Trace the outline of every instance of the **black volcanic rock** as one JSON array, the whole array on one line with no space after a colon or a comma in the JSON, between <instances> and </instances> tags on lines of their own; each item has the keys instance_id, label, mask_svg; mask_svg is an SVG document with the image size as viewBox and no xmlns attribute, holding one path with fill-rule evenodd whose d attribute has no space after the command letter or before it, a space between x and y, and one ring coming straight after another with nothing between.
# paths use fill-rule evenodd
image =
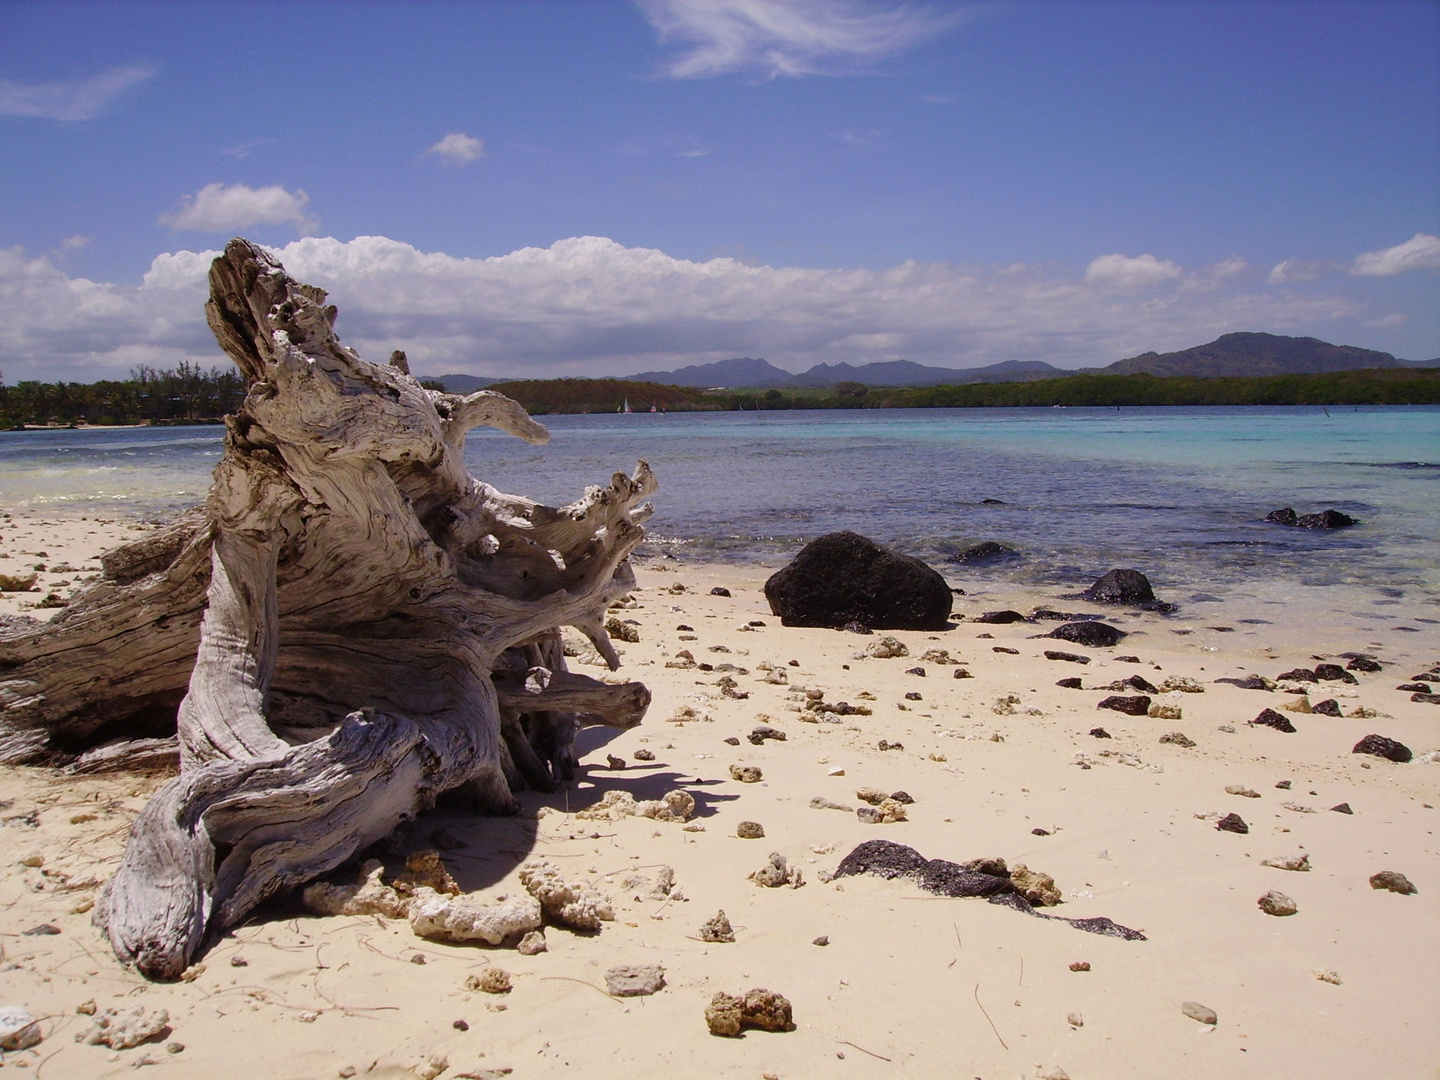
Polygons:
<instances>
[{"instance_id":1,"label":"black volcanic rock","mask_svg":"<svg viewBox=\"0 0 1440 1080\"><path fill-rule=\"evenodd\" d=\"M824 535L806 545L790 564L769 578L763 588L773 613L780 617L783 625L839 628L855 622L872 629L943 630L951 613L952 595L942 576L920 560L880 547L861 535L847 531Z\"/></svg>"},{"instance_id":2,"label":"black volcanic rock","mask_svg":"<svg viewBox=\"0 0 1440 1080\"><path fill-rule=\"evenodd\" d=\"M949 557L947 561L970 566L988 566L1001 563L1017 561L1022 557L1013 549L994 541L985 541L971 546L956 554Z\"/></svg>"},{"instance_id":3,"label":"black volcanic rock","mask_svg":"<svg viewBox=\"0 0 1440 1080\"><path fill-rule=\"evenodd\" d=\"M1125 632L1102 622L1086 620L1063 624L1044 636L1088 647L1112 647L1126 636Z\"/></svg>"},{"instance_id":4,"label":"black volcanic rock","mask_svg":"<svg viewBox=\"0 0 1440 1080\"><path fill-rule=\"evenodd\" d=\"M1272 709L1266 708L1254 719L1248 722L1252 725L1267 726L1286 733L1295 733L1297 729L1288 718Z\"/></svg>"},{"instance_id":5,"label":"black volcanic rock","mask_svg":"<svg viewBox=\"0 0 1440 1080\"><path fill-rule=\"evenodd\" d=\"M1293 508L1287 507L1268 513L1264 519L1268 522L1293 527L1312 529L1330 530L1357 525L1356 519L1341 512L1331 509L1304 515L1297 515Z\"/></svg>"},{"instance_id":6,"label":"black volcanic rock","mask_svg":"<svg viewBox=\"0 0 1440 1080\"><path fill-rule=\"evenodd\" d=\"M1151 583L1143 573L1134 569L1112 569L1096 581L1091 587L1079 595L1092 602L1111 604L1144 604L1155 600Z\"/></svg>"},{"instance_id":7,"label":"black volcanic rock","mask_svg":"<svg viewBox=\"0 0 1440 1080\"><path fill-rule=\"evenodd\" d=\"M1397 763L1409 763L1413 755L1409 748L1396 740L1375 734L1371 734L1366 736L1352 748L1352 753L1361 753L1382 757Z\"/></svg>"},{"instance_id":8,"label":"black volcanic rock","mask_svg":"<svg viewBox=\"0 0 1440 1080\"><path fill-rule=\"evenodd\" d=\"M970 621L978 623L993 624L1007 624L1026 621L1026 617L1022 613L1012 610L1002 610L986 612Z\"/></svg>"},{"instance_id":9,"label":"black volcanic rock","mask_svg":"<svg viewBox=\"0 0 1440 1080\"><path fill-rule=\"evenodd\" d=\"M1151 702L1151 698L1144 695L1128 696L1113 695L1101 700L1097 705L1097 709L1108 709L1134 716L1143 716L1147 715Z\"/></svg>"}]
</instances>

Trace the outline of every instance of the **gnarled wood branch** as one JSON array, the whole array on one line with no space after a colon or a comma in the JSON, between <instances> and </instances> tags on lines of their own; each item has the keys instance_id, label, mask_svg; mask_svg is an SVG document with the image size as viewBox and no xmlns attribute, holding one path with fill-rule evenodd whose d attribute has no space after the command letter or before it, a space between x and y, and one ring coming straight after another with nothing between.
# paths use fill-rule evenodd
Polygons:
<instances>
[{"instance_id":1,"label":"gnarled wood branch","mask_svg":"<svg viewBox=\"0 0 1440 1080\"><path fill-rule=\"evenodd\" d=\"M464 433L482 423L539 443L549 436L517 403L489 391L461 397L423 389L401 365L368 364L338 341L324 291L295 281L262 249L235 239L212 265L208 322L250 386L243 409L227 421L225 452L206 504L161 532L104 556L105 575L46 627L0 633L0 760L63 763L87 770L140 762L151 769L178 745L180 776L162 787L135 822L127 852L96 910L116 952L153 977L177 977L217 932L241 919L262 899L333 868L451 790L467 792L482 811L513 812L512 780L548 789L574 772L574 727L584 721L633 726L649 706L649 692L639 683L612 685L567 672L557 626L574 625L617 667L619 659L602 627L606 608L634 585L627 558L641 539L655 480L645 463L561 509L501 493L465 473Z\"/></svg>"}]
</instances>

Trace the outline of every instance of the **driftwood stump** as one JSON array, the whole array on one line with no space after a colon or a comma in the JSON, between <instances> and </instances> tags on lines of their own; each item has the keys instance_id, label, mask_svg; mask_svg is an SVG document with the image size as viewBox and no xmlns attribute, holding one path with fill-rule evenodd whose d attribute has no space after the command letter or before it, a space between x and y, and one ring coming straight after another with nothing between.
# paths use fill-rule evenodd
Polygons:
<instances>
[{"instance_id":1,"label":"driftwood stump","mask_svg":"<svg viewBox=\"0 0 1440 1080\"><path fill-rule=\"evenodd\" d=\"M620 663L602 625L606 608L634 585L627 557L640 541L654 479L645 463L559 510L497 491L466 473L462 456L467 430L485 424L540 444L549 436L514 400L486 391L462 397L421 388L399 354L386 366L365 362L338 341L324 291L292 280L268 253L238 238L212 264L208 324L248 381L247 401L227 423L225 450L206 503L155 534L103 556L104 574L47 625L0 627L0 760L94 769L179 760L179 775L160 789L135 822L123 864L106 888L96 913L117 954L151 977L176 978L208 943L268 896L325 873L452 791L469 796L482 812L513 813L512 786L552 787L572 774L576 723L634 725L650 703L644 685L605 683L566 671L558 627L575 626L615 668Z\"/></svg>"}]
</instances>

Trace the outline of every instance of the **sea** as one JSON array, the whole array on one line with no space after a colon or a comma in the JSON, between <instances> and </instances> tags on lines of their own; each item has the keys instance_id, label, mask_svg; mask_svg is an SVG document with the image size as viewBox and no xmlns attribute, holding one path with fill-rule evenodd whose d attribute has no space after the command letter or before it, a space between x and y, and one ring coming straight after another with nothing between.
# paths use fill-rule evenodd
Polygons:
<instances>
[{"instance_id":1,"label":"sea","mask_svg":"<svg viewBox=\"0 0 1440 1080\"><path fill-rule=\"evenodd\" d=\"M541 417L553 436L547 446L531 446L498 431L476 429L466 445L470 474L504 491L561 506L644 458L660 479L643 554L693 561L783 565L807 540L848 528L927 561L958 585L991 590L1015 585L1048 592L1082 588L1111 567L1141 568L1164 598L1251 597L1274 603L1319 589L1354 605L1402 607L1425 623L1440 615L1440 406L1318 407L1299 406L886 410L564 415ZM221 427L181 427L0 432L0 506L51 514L162 519L202 500L223 447ZM1266 523L1265 514L1283 506L1303 514L1334 508L1358 520L1357 526L1328 532ZM982 568L954 561L969 546L992 540L1015 551L1015 559Z\"/></svg>"}]
</instances>

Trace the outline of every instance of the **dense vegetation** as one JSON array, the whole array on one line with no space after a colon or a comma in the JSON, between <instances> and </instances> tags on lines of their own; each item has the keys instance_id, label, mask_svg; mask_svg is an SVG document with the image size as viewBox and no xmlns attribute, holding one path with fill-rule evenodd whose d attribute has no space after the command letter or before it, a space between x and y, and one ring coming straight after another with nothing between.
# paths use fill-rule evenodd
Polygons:
<instances>
[{"instance_id":1,"label":"dense vegetation","mask_svg":"<svg viewBox=\"0 0 1440 1080\"><path fill-rule=\"evenodd\" d=\"M1440 369L1382 369L1312 374L1240 378L1162 377L1147 375L1082 375L1029 382L987 383L916 388L865 388L856 383L841 384L816 396L814 392L772 390L723 394L718 399L735 409L974 407L1280 405L1359 405L1440 404Z\"/></svg>"},{"instance_id":2,"label":"dense vegetation","mask_svg":"<svg viewBox=\"0 0 1440 1080\"><path fill-rule=\"evenodd\" d=\"M1359 405L1440 404L1440 369L1379 369L1318 374L1225 378L1088 374L1030 382L989 383L913 388L871 387L848 381L829 388L716 392L651 383L610 379L528 380L494 384L493 389L512 397L534 414L617 412L628 402L636 413L693 411L855 408L1267 405ZM90 424L179 424L215 421L238 408L246 388L235 370L205 370L183 363L175 370L134 369L130 379L89 384L28 381L9 387L0 384L0 426Z\"/></svg>"},{"instance_id":3,"label":"dense vegetation","mask_svg":"<svg viewBox=\"0 0 1440 1080\"><path fill-rule=\"evenodd\" d=\"M130 379L82 383L23 381L14 386L0 385L0 427L13 428L25 425L129 424L161 424L213 422L237 409L245 395L244 379L233 369L204 369L183 361L176 370L158 370L144 366L132 370Z\"/></svg>"}]
</instances>

